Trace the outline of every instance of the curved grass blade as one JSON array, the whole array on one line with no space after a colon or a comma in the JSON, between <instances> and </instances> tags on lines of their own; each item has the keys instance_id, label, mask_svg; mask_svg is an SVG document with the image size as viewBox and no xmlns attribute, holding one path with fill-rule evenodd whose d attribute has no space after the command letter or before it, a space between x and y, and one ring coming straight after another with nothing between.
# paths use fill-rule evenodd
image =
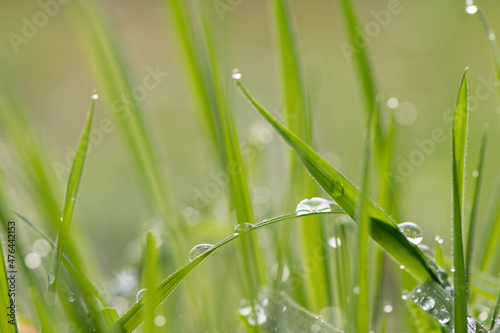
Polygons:
<instances>
[{"instance_id":1,"label":"curved grass blade","mask_svg":"<svg viewBox=\"0 0 500 333\"><path fill-rule=\"evenodd\" d=\"M90 110L88 114L86 125L82 134L72 165L67 185L59 230L56 245L53 265L49 277L49 289L55 292L61 262L63 254L64 248L69 239L69 232L77 195L83 171L89 140L95 105L95 99L92 97L91 102Z\"/></svg>"},{"instance_id":2,"label":"curved grass blade","mask_svg":"<svg viewBox=\"0 0 500 333\"><path fill-rule=\"evenodd\" d=\"M214 252L221 247L229 243L235 239L245 235L248 233L258 229L278 222L297 218L297 215L294 213L281 216L258 223L251 229L245 233L241 233L236 235L232 235L221 241L205 252L176 271L158 285L153 291L155 308L159 306L174 290L184 279L187 275ZM133 306L127 313L123 315L113 327L116 332L125 332L129 333L134 331L144 320L145 316L144 301L141 301ZM301 215L300 218L314 214L346 214L341 210L336 211L312 213Z\"/></svg>"},{"instance_id":3,"label":"curved grass blade","mask_svg":"<svg viewBox=\"0 0 500 333\"><path fill-rule=\"evenodd\" d=\"M266 319L261 325L257 325L260 333L272 333L276 332L285 333L308 332L329 333L334 333L341 332L326 322L321 318L314 315L308 311L282 292L275 290L270 290L259 293L259 301L255 306L258 315ZM251 311L251 307L249 306L243 316L240 310L240 315L248 326L255 326L255 318Z\"/></svg>"},{"instance_id":4,"label":"curved grass blade","mask_svg":"<svg viewBox=\"0 0 500 333\"><path fill-rule=\"evenodd\" d=\"M492 316L492 318L490 326L490 330L493 331L495 325L498 319L497 317L499 312L500 304L500 289L499 292L497 300Z\"/></svg>"},{"instance_id":5,"label":"curved grass blade","mask_svg":"<svg viewBox=\"0 0 500 333\"><path fill-rule=\"evenodd\" d=\"M244 94L259 112L275 129L280 135L297 154L308 171L331 197L354 219L355 215L355 209L359 195L358 189L328 163L311 148L269 114L247 91L241 82L236 82ZM408 241L391 218L370 200L367 200L366 212L371 218L370 229L371 237L399 262L405 266L417 278L425 282L429 278L437 281L437 277L418 247Z\"/></svg>"},{"instance_id":6,"label":"curved grass blade","mask_svg":"<svg viewBox=\"0 0 500 333\"><path fill-rule=\"evenodd\" d=\"M468 232L465 261L466 273L467 278L469 277L469 273L471 269L472 257L472 253L475 233L475 229L477 221L477 210L479 203L479 196L481 185L485 152L486 149L487 133L484 129L481 142L477 166L475 172L476 172L474 185L472 207L470 214L469 223L469 232Z\"/></svg>"},{"instance_id":7,"label":"curved grass blade","mask_svg":"<svg viewBox=\"0 0 500 333\"><path fill-rule=\"evenodd\" d=\"M454 278L454 283L455 301L454 308L455 312L454 317L455 333L467 333L467 304L466 275L464 257L462 221L463 217L464 186L467 133L468 117L468 97L467 88L466 69L463 75L460 87L454 119L453 126L453 140L452 144L453 148L452 174L453 192L453 261L455 269Z\"/></svg>"},{"instance_id":8,"label":"curved grass blade","mask_svg":"<svg viewBox=\"0 0 500 333\"><path fill-rule=\"evenodd\" d=\"M274 0L272 5L278 40L278 52L280 57L282 92L287 126L304 141L312 146L312 120L303 85L296 41L293 31L292 18L287 0ZM307 270L304 277L309 308L313 311L318 311L332 303L328 260L320 260L315 258L327 258L326 247L318 247L316 242L321 241L326 244L324 229L321 218L316 216L308 219L299 224L303 255L311 264L312 269ZM319 197L317 185L302 167L299 158L291 151L290 156L290 184L294 184L289 193L293 202L297 202L305 198ZM321 255L314 254L321 250Z\"/></svg>"}]
</instances>

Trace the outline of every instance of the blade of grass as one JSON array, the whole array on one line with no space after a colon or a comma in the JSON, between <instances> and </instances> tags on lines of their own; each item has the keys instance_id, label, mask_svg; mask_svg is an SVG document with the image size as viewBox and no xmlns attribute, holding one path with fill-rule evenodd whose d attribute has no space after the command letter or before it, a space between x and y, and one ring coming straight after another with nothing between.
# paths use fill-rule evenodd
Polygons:
<instances>
[{"instance_id":1,"label":"blade of grass","mask_svg":"<svg viewBox=\"0 0 500 333\"><path fill-rule=\"evenodd\" d=\"M367 211L367 205L369 189L370 173L369 165L370 165L372 143L372 136L375 125L378 123L375 119L378 117L379 107L378 103L369 115L365 134L364 151L362 165L362 184L359 193L356 210L356 216L358 224L357 259L357 264L355 267L355 278L356 284L353 289L358 292L354 292L356 320L356 332L368 332L370 329L370 301L369 278L370 274L369 251L369 245L370 217Z\"/></svg>"},{"instance_id":2,"label":"blade of grass","mask_svg":"<svg viewBox=\"0 0 500 333\"><path fill-rule=\"evenodd\" d=\"M471 269L472 259L472 254L474 241L475 231L477 220L477 211L479 203L479 196L481 185L483 169L487 138L487 133L484 129L481 142L480 147L478 159L475 178L473 193L472 206L470 214L469 223L468 235L467 240L465 263L466 271L467 278Z\"/></svg>"},{"instance_id":3,"label":"blade of grass","mask_svg":"<svg viewBox=\"0 0 500 333\"><path fill-rule=\"evenodd\" d=\"M307 145L269 114L248 92L239 80L237 84L248 99L257 110L274 128L298 155L306 168L327 193L353 218L355 218L355 209L359 195L358 189ZM389 216L371 201L367 200L366 210L371 219L370 231L371 237L399 262L407 267L414 276L423 281L431 278L437 281L437 277L418 247L409 242Z\"/></svg>"},{"instance_id":4,"label":"blade of grass","mask_svg":"<svg viewBox=\"0 0 500 333\"><path fill-rule=\"evenodd\" d=\"M69 238L69 232L77 195L83 171L89 140L91 130L91 126L94 113L95 103L95 98L92 96L90 110L88 114L86 125L79 141L78 148L74 158L68 180L63 208L56 246L53 264L49 277L49 290L54 292L56 289L60 266L65 246Z\"/></svg>"},{"instance_id":5,"label":"blade of grass","mask_svg":"<svg viewBox=\"0 0 500 333\"><path fill-rule=\"evenodd\" d=\"M499 312L500 304L500 289L499 292L497 300L492 316L492 318L490 326L490 331L494 331L493 330L497 321L497 317Z\"/></svg>"},{"instance_id":6,"label":"blade of grass","mask_svg":"<svg viewBox=\"0 0 500 333\"><path fill-rule=\"evenodd\" d=\"M159 306L174 290L186 277L187 275L216 250L238 238L263 227L283 221L293 219L298 216L294 213L285 215L262 221L254 226L254 228L249 229L246 233L234 234L228 237L214 245L206 251L176 271L158 285L153 291L154 296L155 308ZM125 332L129 333L134 331L144 320L145 316L145 311L143 302L137 303L124 314L112 328L119 332ZM314 214L344 214L344 211L338 210L339 211L311 213L301 215L300 218Z\"/></svg>"},{"instance_id":7,"label":"blade of grass","mask_svg":"<svg viewBox=\"0 0 500 333\"><path fill-rule=\"evenodd\" d=\"M365 109L367 119L375 106L376 92L375 81L373 77L373 70L370 64L365 42L363 34L358 33L363 30L356 16L351 0L340 0L342 14L346 27L349 38L350 44L342 44L345 49L347 47L350 54L348 55L344 52L347 57L354 57L358 79L362 88L362 93ZM382 155L384 144L384 138L380 121L378 122L375 131L375 154L379 163L382 163ZM351 58L347 58L349 63Z\"/></svg>"},{"instance_id":8,"label":"blade of grass","mask_svg":"<svg viewBox=\"0 0 500 333\"><path fill-rule=\"evenodd\" d=\"M157 263L156 256L156 245L155 238L151 232L148 232L146 238L146 249L145 264L143 274L143 279L145 282L146 293L144 299L144 306L146 314L145 318L145 322L144 331L151 333L155 332L155 326L154 322L155 316L155 312L154 295L151 291L155 289L156 283L156 267Z\"/></svg>"},{"instance_id":9,"label":"blade of grass","mask_svg":"<svg viewBox=\"0 0 500 333\"><path fill-rule=\"evenodd\" d=\"M482 271L491 273L496 270L498 266L498 256L497 254L499 249L498 244L500 244L500 205L497 204L500 200L500 172L496 182L495 191L489 209L489 213L485 220L485 226L481 228L485 230L482 236L484 246L479 257L481 261L480 267Z\"/></svg>"},{"instance_id":10,"label":"blade of grass","mask_svg":"<svg viewBox=\"0 0 500 333\"><path fill-rule=\"evenodd\" d=\"M454 276L454 293L455 297L454 302L454 324L456 333L467 333L467 306L466 275L464 259L462 220L463 214L465 167L467 134L468 112L468 97L467 88L466 69L462 77L453 124L453 140L452 144L453 148L452 174L453 192L453 261L455 269Z\"/></svg>"},{"instance_id":11,"label":"blade of grass","mask_svg":"<svg viewBox=\"0 0 500 333\"><path fill-rule=\"evenodd\" d=\"M475 1L473 5L477 7L477 13L479 17L489 42L490 48L494 62L497 79L497 81L500 81L500 49L497 43L496 37L487 20L486 15L482 9ZM499 86L497 95L498 101L498 108L500 108L500 88Z\"/></svg>"},{"instance_id":12,"label":"blade of grass","mask_svg":"<svg viewBox=\"0 0 500 333\"><path fill-rule=\"evenodd\" d=\"M287 1L283 0L274 0L273 5L273 15L277 32L279 59L279 63L281 67L281 85L283 89L283 97L285 113L288 127L305 142L312 146L312 131L311 116L307 104L303 87L295 37L293 32L292 19ZM303 255L315 269L306 270L305 277L309 307L313 311L317 311L332 303L330 285L328 260L320 260L314 258L327 258L326 247L318 247L317 242L326 243L323 225L320 217L312 217L299 224ZM310 198L319 196L317 185L302 167L300 161L294 153L290 151L290 177L293 191L288 192L294 196L293 201L297 202L305 198ZM323 253L316 255L319 248Z\"/></svg>"}]
</instances>

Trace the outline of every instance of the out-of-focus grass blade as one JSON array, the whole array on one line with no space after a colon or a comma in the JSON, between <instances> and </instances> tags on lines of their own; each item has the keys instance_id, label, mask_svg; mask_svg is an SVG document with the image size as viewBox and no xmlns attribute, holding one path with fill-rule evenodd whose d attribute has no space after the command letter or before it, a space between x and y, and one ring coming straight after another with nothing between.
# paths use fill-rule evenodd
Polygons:
<instances>
[{"instance_id":1,"label":"out-of-focus grass blade","mask_svg":"<svg viewBox=\"0 0 500 333\"><path fill-rule=\"evenodd\" d=\"M260 293L260 301L255 305L257 316L261 316L267 318L261 325L257 325L260 333L272 333L276 332L285 333L308 332L329 333L341 332L320 318L314 315L302 307L282 292L271 290ZM249 326L255 326L255 316L251 311L250 305L246 310L246 314L242 316L240 308L240 315Z\"/></svg>"},{"instance_id":2,"label":"out-of-focus grass blade","mask_svg":"<svg viewBox=\"0 0 500 333\"><path fill-rule=\"evenodd\" d=\"M72 165L67 184L65 198L62 213L61 220L55 252L53 266L50 272L49 281L49 287L53 292L56 287L60 266L62 259L64 248L69 238L69 232L79 186L81 181L81 178L86 157L95 105L95 100L93 96L91 99L91 104L85 128L79 142L78 147Z\"/></svg>"},{"instance_id":3,"label":"out-of-focus grass blade","mask_svg":"<svg viewBox=\"0 0 500 333\"><path fill-rule=\"evenodd\" d=\"M216 244L205 252L176 271L158 285L153 291L155 308L159 306L174 290L184 279L188 274L216 250L236 239L260 228L282 221L293 219L298 216L294 213L266 220L257 224L251 229L248 232L230 236ZM145 315L144 302L137 303L123 315L113 327L114 331L131 333L144 321ZM310 213L299 216L304 217L314 214L346 214L341 210L336 211L320 213Z\"/></svg>"},{"instance_id":4,"label":"out-of-focus grass blade","mask_svg":"<svg viewBox=\"0 0 500 333\"><path fill-rule=\"evenodd\" d=\"M242 83L238 81L238 86L263 117L271 124L280 135L295 151L306 168L324 189L351 217L355 219L355 209L358 199L359 193L358 189L307 145L274 118L247 92ZM419 279L425 281L430 278L437 280L437 277L420 250L405 237L390 217L371 201L367 200L366 212L371 217L370 232L373 239L377 242L400 263L407 267L409 271Z\"/></svg>"},{"instance_id":5,"label":"out-of-focus grass blade","mask_svg":"<svg viewBox=\"0 0 500 333\"><path fill-rule=\"evenodd\" d=\"M497 317L499 312L500 304L500 290L498 296L497 300L492 316L492 318L490 326L490 330L493 331L494 327L497 322L498 318Z\"/></svg>"},{"instance_id":6,"label":"out-of-focus grass blade","mask_svg":"<svg viewBox=\"0 0 500 333\"><path fill-rule=\"evenodd\" d=\"M108 327L112 325L117 321L119 320L119 315L116 309L108 307L107 307L102 310L102 314L106 324Z\"/></svg>"},{"instance_id":7,"label":"out-of-focus grass blade","mask_svg":"<svg viewBox=\"0 0 500 333\"><path fill-rule=\"evenodd\" d=\"M145 286L146 290L144 298L144 306L146 314L145 318L145 322L144 331L146 332L153 333L155 330L155 326L154 322L155 316L155 310L154 295L151 291L155 289L156 283L156 266L157 262L156 257L157 256L156 249L156 245L155 236L150 232L148 232L146 238L146 246L145 267L143 273L143 279L145 282Z\"/></svg>"},{"instance_id":8,"label":"out-of-focus grass blade","mask_svg":"<svg viewBox=\"0 0 500 333\"><path fill-rule=\"evenodd\" d=\"M476 170L474 172L478 173L472 176L475 176L472 204L469 221L469 228L467 240L465 263L466 271L467 278L471 269L472 258L472 254L474 239L477 216L477 210L479 202L479 196L481 185L484 158L485 154L487 137L486 130L484 130L483 133L480 148L477 166Z\"/></svg>"},{"instance_id":9,"label":"out-of-focus grass blade","mask_svg":"<svg viewBox=\"0 0 500 333\"><path fill-rule=\"evenodd\" d=\"M349 63L354 56L357 72L362 88L365 109L367 118L375 107L376 91L372 68L370 64L363 35L358 32L363 30L356 16L351 0L341 0L340 3L343 17L345 22L350 44L342 43L341 47ZM375 132L375 151L379 162L381 162L381 153L383 150L383 134L381 124L378 122Z\"/></svg>"},{"instance_id":10,"label":"out-of-focus grass blade","mask_svg":"<svg viewBox=\"0 0 500 333\"><path fill-rule=\"evenodd\" d=\"M273 0L273 11L278 40L279 63L281 67L281 84L283 91L283 99L287 126L305 142L312 146L312 123L301 75L295 36L293 32L292 17L286 0ZM328 260L319 260L314 258L327 258L326 247L318 247L318 241L326 242L321 217L312 217L299 224L303 255L314 269L307 270L304 276L309 306L312 311L317 311L332 303L330 290ZM310 198L319 196L317 185L302 167L300 161L291 150L290 155L290 174L293 193L291 193L294 201L297 202L305 198ZM324 253L317 255L318 250Z\"/></svg>"},{"instance_id":11,"label":"out-of-focus grass blade","mask_svg":"<svg viewBox=\"0 0 500 333\"><path fill-rule=\"evenodd\" d=\"M174 225L178 212L173 203L173 198L168 193L164 184L162 174L159 170L155 156L139 105L136 99L127 67L123 59L123 55L100 13L95 6L93 1L80 0L75 3L74 20L78 31L92 61L92 68L94 68L103 88L103 94L109 104L116 123L121 130L137 168L137 174L148 198L146 202L150 204L153 210L166 222L166 226L171 234L170 240L177 243L179 235L178 230ZM167 74L156 68L160 77ZM169 249L174 251L174 245Z\"/></svg>"},{"instance_id":12,"label":"out-of-focus grass blade","mask_svg":"<svg viewBox=\"0 0 500 333\"><path fill-rule=\"evenodd\" d=\"M455 304L454 308L455 312L454 321L455 329L456 333L467 333L467 312L466 277L464 254L462 229L464 192L465 168L467 133L468 119L468 97L467 88L466 69L463 75L460 87L454 119L453 126L453 140L452 144L453 148L452 174L453 194L453 261L455 269L454 276L454 286Z\"/></svg>"},{"instance_id":13,"label":"out-of-focus grass blade","mask_svg":"<svg viewBox=\"0 0 500 333\"><path fill-rule=\"evenodd\" d=\"M497 77L497 81L500 81L500 49L497 43L496 36L489 24L485 14L481 7L476 3L471 0L467 0L473 3L472 6L476 6L478 15L481 21L484 30L488 39L494 62ZM499 101L498 108L500 108L500 86L498 89L498 95L497 97ZM467 7L467 1L466 4Z\"/></svg>"},{"instance_id":14,"label":"out-of-focus grass blade","mask_svg":"<svg viewBox=\"0 0 500 333\"><path fill-rule=\"evenodd\" d=\"M449 332L457 332L455 325L454 327L456 312L454 309L454 301L452 296L450 296L440 284L435 281L428 281L418 286L409 294L408 298L417 305L440 324ZM477 321L466 313L464 317L465 321L466 321L465 332L478 332L485 333L488 331Z\"/></svg>"},{"instance_id":15,"label":"out-of-focus grass blade","mask_svg":"<svg viewBox=\"0 0 500 333\"><path fill-rule=\"evenodd\" d=\"M484 246L483 247L479 257L481 261L480 267L482 271L489 272L495 271L498 267L498 253L500 241L500 205L497 204L500 202L500 173L496 182L495 191L489 208L489 212L485 220L484 232L482 236Z\"/></svg>"},{"instance_id":16,"label":"out-of-focus grass blade","mask_svg":"<svg viewBox=\"0 0 500 333\"><path fill-rule=\"evenodd\" d=\"M356 218L358 223L357 262L355 269L356 284L353 289L357 291L354 294L356 309L356 331L361 332L368 332L370 329L370 301L369 278L370 274L369 247L370 216L367 211L370 175L370 170L369 168L371 155L372 141L372 136L375 124L377 124L376 117L378 118L379 106L376 102L375 109L369 114L365 135L365 143L362 168L362 183L356 209Z\"/></svg>"}]
</instances>

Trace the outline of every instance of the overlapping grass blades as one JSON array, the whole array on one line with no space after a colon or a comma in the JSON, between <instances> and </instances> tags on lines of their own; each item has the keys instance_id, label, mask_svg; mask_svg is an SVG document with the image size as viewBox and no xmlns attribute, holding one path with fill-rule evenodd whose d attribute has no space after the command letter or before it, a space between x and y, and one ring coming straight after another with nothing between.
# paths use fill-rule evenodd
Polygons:
<instances>
[{"instance_id":1,"label":"overlapping grass blades","mask_svg":"<svg viewBox=\"0 0 500 333\"><path fill-rule=\"evenodd\" d=\"M202 254L179 269L164 280L152 290L155 308L159 306L174 290L185 278L193 270L214 252L221 247L229 243L235 239L246 236L249 233L266 226L283 221L293 219L298 216L294 213L262 221L257 224L246 233L234 234L219 242ZM144 302L139 302L126 312L115 324L112 329L117 332L125 332L129 333L134 331L145 319L145 313ZM304 217L314 214L345 214L340 210L336 211L319 213L310 213L299 216Z\"/></svg>"},{"instance_id":2,"label":"overlapping grass blades","mask_svg":"<svg viewBox=\"0 0 500 333\"><path fill-rule=\"evenodd\" d=\"M278 43L279 62L281 69L281 82L285 115L287 126L305 142L312 146L312 123L306 95L304 91L302 75L299 62L297 44L293 30L292 19L287 0L274 0L272 4ZM332 303L328 260L318 260L317 257L328 258L326 247L318 247L318 241L326 243L325 234L321 218L316 216L307 219L299 225L303 257L314 263L310 266L315 268L306 271L304 276L309 306L313 311L318 310ZM310 198L319 196L317 185L302 167L300 161L291 150L290 155L290 183L292 188L290 194L292 202L298 202L305 198ZM323 252L318 256L314 255L318 250Z\"/></svg>"},{"instance_id":3,"label":"overlapping grass blades","mask_svg":"<svg viewBox=\"0 0 500 333\"><path fill-rule=\"evenodd\" d=\"M239 80L238 85L250 102L297 154L308 171L331 197L353 218L355 218L355 210L359 195L358 189L307 145L269 114L248 92ZM370 231L371 237L399 262L405 266L415 277L422 281L434 278L437 282L437 277L420 250L407 240L389 216L371 201L367 200L366 212L370 217Z\"/></svg>"},{"instance_id":4,"label":"overlapping grass blades","mask_svg":"<svg viewBox=\"0 0 500 333\"><path fill-rule=\"evenodd\" d=\"M454 293L455 297L454 310L454 322L455 332L460 333L467 333L467 302L466 279L465 263L463 243L463 232L462 228L463 214L466 150L468 117L468 102L466 70L463 75L459 91L453 125L453 140L452 145L453 149L452 172L453 196L453 261L455 269L454 276Z\"/></svg>"}]
</instances>

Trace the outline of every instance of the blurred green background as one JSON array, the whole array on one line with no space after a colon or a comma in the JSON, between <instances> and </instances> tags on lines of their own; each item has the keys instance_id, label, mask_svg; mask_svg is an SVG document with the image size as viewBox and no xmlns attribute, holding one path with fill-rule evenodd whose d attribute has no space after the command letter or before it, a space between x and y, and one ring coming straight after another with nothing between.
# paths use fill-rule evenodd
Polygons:
<instances>
[{"instance_id":1,"label":"blurred green background","mask_svg":"<svg viewBox=\"0 0 500 333\"><path fill-rule=\"evenodd\" d=\"M434 246L433 237L440 234L445 240L445 250L449 248L451 237L451 123L443 118L447 111L454 108L461 76L465 67L469 67L469 88L477 103L471 106L468 174L470 179L476 161L481 131L484 123L489 124L489 139L480 212L479 227L490 202L498 174L499 128L500 119L493 64L487 40L478 18L465 12L462 1L398 1L401 13L391 15L383 24L376 20L381 10L386 10L391 1L354 1L362 25L378 32L368 37L368 48L385 116L392 110L386 105L389 98L398 98L397 160L403 165L422 150L417 143L431 139L433 130L442 129L446 134L446 141L435 144L435 149L411 170L400 184L400 221L414 221L424 230L424 243ZM151 69L169 73L154 89L147 90L140 104L163 171L169 179L180 207L187 215L188 242L183 251L200 242L214 242L230 234L234 225L227 208L226 193L221 189L204 205L199 205L197 193L205 191L214 181L212 175L219 170L217 158L197 117L195 97L189 87L180 52L162 1L110 1L96 1L124 53L134 87L140 87ZM8 37L9 33L22 34L24 16L30 20L42 8L37 1L16 2L1 0L0 22L1 52L13 71L27 111L53 162L66 164L67 152L75 147L85 120L91 92L101 90L91 63L86 56L69 14L73 2L61 5L57 14L15 51ZM293 211L294 207L284 203L288 149L263 121L231 83L231 70L236 67L241 69L246 86L267 108L277 114L282 112L275 35L271 21L268 1L256 0L228 1L222 0L209 3L209 14L229 88L227 92L235 110L234 116L241 144L257 144L258 158L247 156L253 166L249 179L258 220ZM362 100L353 65L341 47L347 40L337 1L304 1L290 0L290 4L314 120L314 134L319 152L355 184L360 183L364 122ZM75 217L105 277L118 273L134 251L134 245L143 238L144 228L154 217L148 209L126 148L116 128L96 137L86 164ZM18 176L15 153L4 133L0 133L0 164L7 176L15 209L29 217L34 211L33 204L26 200L26 180ZM494 31L500 31L500 2L480 1ZM100 93L93 128L98 130L102 119L112 119L105 95ZM217 283L219 269L224 269L229 263L214 256L207 265L216 268L211 278ZM62 200L67 173L61 179L53 169L53 180L58 183ZM223 11L215 5L225 3L231 10Z\"/></svg>"}]
</instances>

